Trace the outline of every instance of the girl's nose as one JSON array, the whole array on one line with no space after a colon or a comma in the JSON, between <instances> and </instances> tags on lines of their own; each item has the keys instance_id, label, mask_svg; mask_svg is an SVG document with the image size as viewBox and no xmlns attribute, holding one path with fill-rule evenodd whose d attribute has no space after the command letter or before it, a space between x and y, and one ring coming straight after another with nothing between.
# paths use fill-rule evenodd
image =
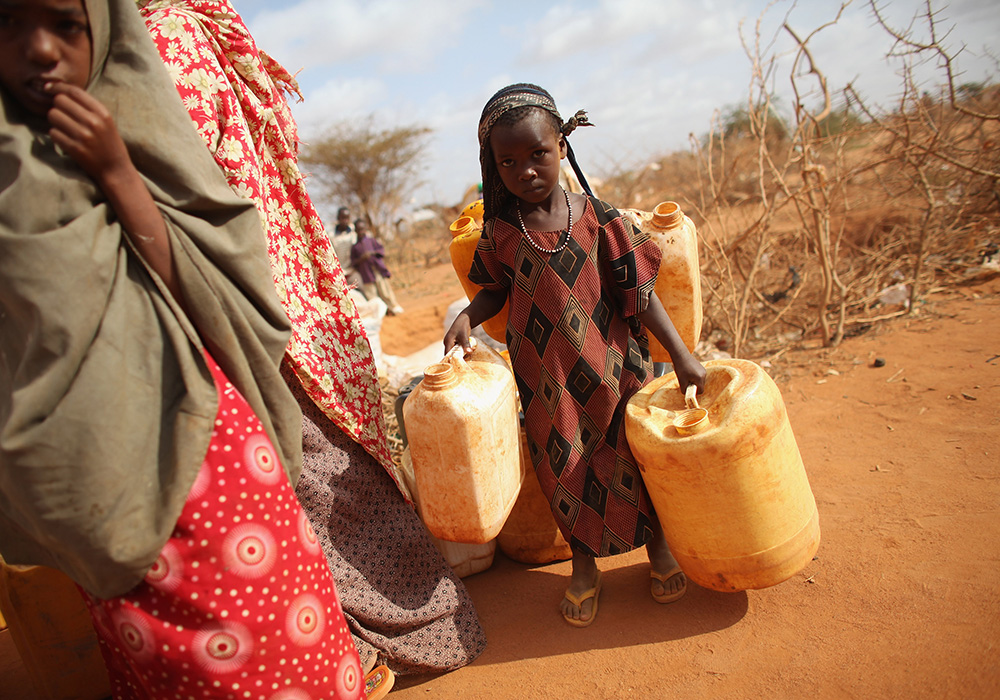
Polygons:
<instances>
[{"instance_id":1,"label":"girl's nose","mask_svg":"<svg viewBox=\"0 0 1000 700\"><path fill-rule=\"evenodd\" d=\"M27 40L26 53L28 59L37 65L48 66L57 62L59 58L57 43L54 38L48 30L44 28L37 28L30 33Z\"/></svg>"},{"instance_id":2,"label":"girl's nose","mask_svg":"<svg viewBox=\"0 0 1000 700\"><path fill-rule=\"evenodd\" d=\"M519 178L524 181L528 181L534 179L537 175L536 171L534 167L528 167L523 170Z\"/></svg>"}]
</instances>

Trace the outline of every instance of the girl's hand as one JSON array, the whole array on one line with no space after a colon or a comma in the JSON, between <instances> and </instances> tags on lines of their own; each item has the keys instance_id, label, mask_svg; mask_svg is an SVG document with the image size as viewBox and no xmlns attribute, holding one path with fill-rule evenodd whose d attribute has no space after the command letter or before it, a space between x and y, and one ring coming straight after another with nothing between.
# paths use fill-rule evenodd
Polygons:
<instances>
[{"instance_id":1,"label":"girl's hand","mask_svg":"<svg viewBox=\"0 0 1000 700\"><path fill-rule=\"evenodd\" d=\"M446 355L455 345L460 345L466 353L472 352L473 348L470 340L472 327L468 316L464 309L455 320L447 332L444 338L444 351Z\"/></svg>"},{"instance_id":2,"label":"girl's hand","mask_svg":"<svg viewBox=\"0 0 1000 700\"><path fill-rule=\"evenodd\" d=\"M109 111L95 98L79 87L56 81L49 86L49 90L54 96L53 105L47 116L51 127L50 135L54 143L79 164L86 173L100 183L110 176L132 167L128 152Z\"/></svg>"},{"instance_id":3,"label":"girl's hand","mask_svg":"<svg viewBox=\"0 0 1000 700\"><path fill-rule=\"evenodd\" d=\"M686 352L677 354L682 355L674 362L673 369L678 379L680 391L684 392L689 384L693 384L697 386L699 394L703 391L706 377L706 369L692 354Z\"/></svg>"}]
</instances>

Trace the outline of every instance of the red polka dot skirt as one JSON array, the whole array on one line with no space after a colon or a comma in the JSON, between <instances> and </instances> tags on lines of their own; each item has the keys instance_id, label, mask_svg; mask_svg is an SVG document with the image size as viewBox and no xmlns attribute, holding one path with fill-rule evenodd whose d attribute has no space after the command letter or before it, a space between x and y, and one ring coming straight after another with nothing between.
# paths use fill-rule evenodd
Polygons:
<instances>
[{"instance_id":1,"label":"red polka dot skirt","mask_svg":"<svg viewBox=\"0 0 1000 700\"><path fill-rule=\"evenodd\" d=\"M171 537L143 582L123 596L103 601L84 594L96 628L116 700L212 698L268 700L364 699L364 677L325 557L261 424L236 388L230 384L214 361L207 357L219 392L220 404L208 453Z\"/></svg>"}]
</instances>

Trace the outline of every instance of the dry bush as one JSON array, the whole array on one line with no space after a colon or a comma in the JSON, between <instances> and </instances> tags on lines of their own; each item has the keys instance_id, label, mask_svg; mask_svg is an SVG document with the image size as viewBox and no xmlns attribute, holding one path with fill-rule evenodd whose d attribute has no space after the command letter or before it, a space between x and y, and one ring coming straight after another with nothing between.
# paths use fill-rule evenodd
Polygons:
<instances>
[{"instance_id":1,"label":"dry bush","mask_svg":"<svg viewBox=\"0 0 1000 700\"><path fill-rule=\"evenodd\" d=\"M752 70L747 104L716 115L707 136L692 139L691 153L672 153L636 175L622 171L602 183L602 197L648 210L664 198L676 200L699 228L705 322L703 337L722 337L735 355L764 356L796 339L817 335L830 346L882 319L918 310L922 292L932 286L961 282L978 261L1000 241L1000 127L1000 87L956 84L954 57L939 44L936 12L928 3L916 18L928 28L930 41L922 44L883 23L874 1L872 13L897 43L890 58L899 61L902 89L898 105L884 114L861 100L849 84L839 105L809 49L810 40L837 20L801 36L785 23L783 30L794 38L799 49L789 76L794 90L793 119L788 125L776 119L772 94L778 63L757 24L752 41L743 41ZM938 61L942 86L935 95L915 84L913 66L930 55ZM888 306L880 301L882 291L903 284L909 295L904 304Z\"/></svg>"}]
</instances>

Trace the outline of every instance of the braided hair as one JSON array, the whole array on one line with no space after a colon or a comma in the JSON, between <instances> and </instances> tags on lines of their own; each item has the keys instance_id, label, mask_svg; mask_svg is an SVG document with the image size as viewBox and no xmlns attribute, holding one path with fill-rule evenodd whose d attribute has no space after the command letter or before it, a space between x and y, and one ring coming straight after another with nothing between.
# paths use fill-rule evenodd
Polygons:
<instances>
[{"instance_id":1,"label":"braided hair","mask_svg":"<svg viewBox=\"0 0 1000 700\"><path fill-rule=\"evenodd\" d=\"M541 109L548 115L557 133L566 138L577 126L591 126L585 111L580 110L567 121L563 121L550 94L539 86L527 83L518 83L503 88L493 95L485 106L480 119L478 131L484 206L484 222L501 213L509 204L512 196L503 184L496 167L490 145L490 134L497 124L509 126L518 123L536 109ZM590 188L577 163L571 147L567 140L567 155L577 177L587 194L592 195Z\"/></svg>"}]
</instances>

